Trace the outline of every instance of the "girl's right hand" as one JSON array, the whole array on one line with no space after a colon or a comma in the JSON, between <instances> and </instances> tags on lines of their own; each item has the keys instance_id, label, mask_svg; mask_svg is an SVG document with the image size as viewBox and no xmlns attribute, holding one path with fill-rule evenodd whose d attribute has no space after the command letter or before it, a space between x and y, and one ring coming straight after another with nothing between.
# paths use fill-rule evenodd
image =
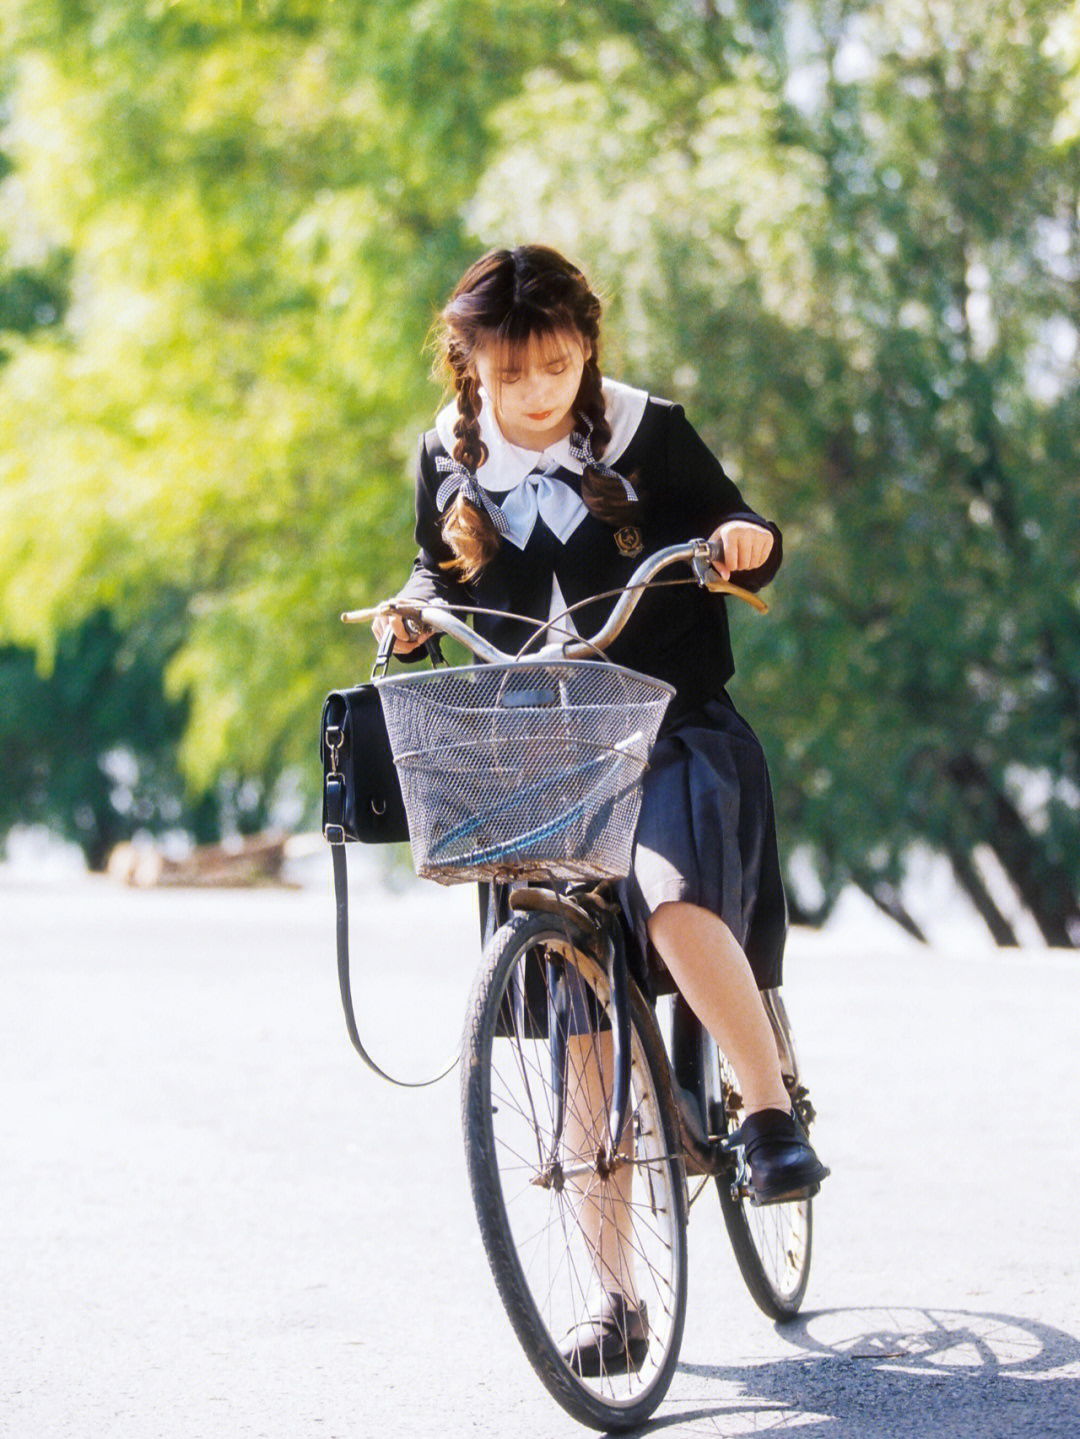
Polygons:
<instances>
[{"instance_id":1,"label":"girl's right hand","mask_svg":"<svg viewBox=\"0 0 1080 1439\"><path fill-rule=\"evenodd\" d=\"M388 629L392 630L395 636L394 653L401 654L409 653L423 646L434 632L430 630L421 630L412 624L407 629L405 619L397 613L388 611L376 615L372 624L372 629L376 639L380 644Z\"/></svg>"}]
</instances>

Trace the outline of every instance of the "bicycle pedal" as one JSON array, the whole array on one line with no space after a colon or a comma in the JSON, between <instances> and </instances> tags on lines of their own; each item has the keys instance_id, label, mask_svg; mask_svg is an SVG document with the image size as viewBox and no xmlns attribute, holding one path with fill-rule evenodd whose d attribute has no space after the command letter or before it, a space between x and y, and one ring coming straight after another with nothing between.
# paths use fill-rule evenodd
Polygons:
<instances>
[{"instance_id":1,"label":"bicycle pedal","mask_svg":"<svg viewBox=\"0 0 1080 1439\"><path fill-rule=\"evenodd\" d=\"M765 1208L779 1204L797 1202L810 1199L817 1195L820 1189L820 1182L816 1182L775 1196L763 1199L758 1196L751 1185L746 1187L738 1186L739 1192L736 1197L744 1198L756 1208ZM737 1186L733 1186L733 1192Z\"/></svg>"}]
</instances>

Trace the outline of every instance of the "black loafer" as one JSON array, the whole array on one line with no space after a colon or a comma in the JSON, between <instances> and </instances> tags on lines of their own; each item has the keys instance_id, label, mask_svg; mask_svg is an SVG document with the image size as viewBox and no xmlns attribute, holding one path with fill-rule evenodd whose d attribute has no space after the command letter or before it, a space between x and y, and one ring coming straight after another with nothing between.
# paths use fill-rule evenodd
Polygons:
<instances>
[{"instance_id":1,"label":"black loafer","mask_svg":"<svg viewBox=\"0 0 1080 1439\"><path fill-rule=\"evenodd\" d=\"M632 1307L622 1293L606 1292L600 1306L583 1321L571 1329L560 1349L561 1355L570 1367L582 1377L596 1377L639 1370L646 1357L648 1348L648 1330L646 1306Z\"/></svg>"},{"instance_id":2,"label":"black loafer","mask_svg":"<svg viewBox=\"0 0 1080 1439\"><path fill-rule=\"evenodd\" d=\"M738 1141L744 1148L751 1181L751 1201L757 1204L772 1204L810 1197L817 1192L821 1182L830 1172L819 1160L800 1124L791 1112L770 1108L755 1112L746 1118L739 1130Z\"/></svg>"}]
</instances>

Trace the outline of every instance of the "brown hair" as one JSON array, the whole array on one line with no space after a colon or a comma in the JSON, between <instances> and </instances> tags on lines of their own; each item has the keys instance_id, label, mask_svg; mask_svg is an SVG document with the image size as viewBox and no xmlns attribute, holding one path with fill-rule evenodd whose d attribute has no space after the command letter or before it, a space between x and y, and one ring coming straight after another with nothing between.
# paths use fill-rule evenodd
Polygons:
<instances>
[{"instance_id":1,"label":"brown hair","mask_svg":"<svg viewBox=\"0 0 1080 1439\"><path fill-rule=\"evenodd\" d=\"M583 274L555 250L541 245L524 245L512 250L495 249L478 259L461 278L442 313L437 339L440 363L445 366L456 391L458 416L454 426L454 459L474 473L488 456L478 428L481 403L474 364L476 351L493 342L524 348L530 340L565 333L577 334L590 350L572 409L576 428L591 432L592 451L599 460L612 435L606 419L599 364L599 324L602 306ZM466 580L473 580L495 554L501 540L490 517L458 492L446 510L441 531L455 558L444 563ZM613 525L626 524L635 506L617 478L588 469L582 479L582 501L595 516Z\"/></svg>"}]
</instances>

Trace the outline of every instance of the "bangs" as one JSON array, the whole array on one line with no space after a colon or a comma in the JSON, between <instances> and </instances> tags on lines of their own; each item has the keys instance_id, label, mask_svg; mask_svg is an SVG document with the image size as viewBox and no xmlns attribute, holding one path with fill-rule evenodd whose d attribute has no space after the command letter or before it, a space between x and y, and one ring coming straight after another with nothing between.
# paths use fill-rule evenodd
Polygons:
<instances>
[{"instance_id":1,"label":"bangs","mask_svg":"<svg viewBox=\"0 0 1080 1439\"><path fill-rule=\"evenodd\" d=\"M554 322L548 316L538 322L537 317L512 314L498 328L479 338L481 348L489 351L499 370L511 372L526 369L530 358L543 367L566 355L568 349L583 350L585 342L570 319Z\"/></svg>"}]
</instances>

